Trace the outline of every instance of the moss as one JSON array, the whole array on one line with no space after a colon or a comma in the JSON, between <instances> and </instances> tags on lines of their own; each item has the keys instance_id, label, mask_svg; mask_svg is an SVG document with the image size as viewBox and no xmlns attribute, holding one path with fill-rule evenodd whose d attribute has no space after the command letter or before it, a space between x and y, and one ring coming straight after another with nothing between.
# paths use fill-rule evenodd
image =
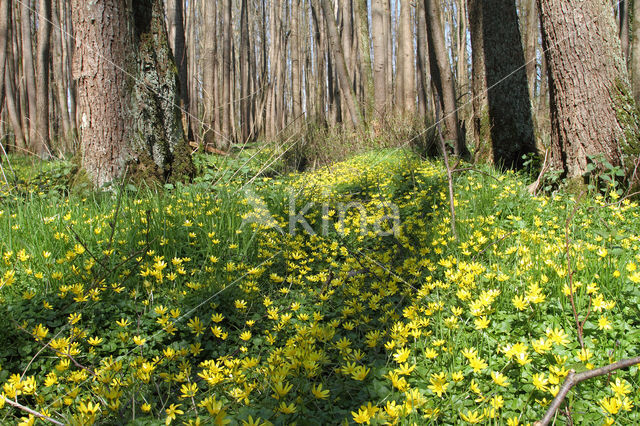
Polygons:
<instances>
[{"instance_id":1,"label":"moss","mask_svg":"<svg viewBox=\"0 0 640 426\"><path fill-rule=\"evenodd\" d=\"M170 182L181 182L190 181L195 177L196 169L191 156L191 150L185 139L179 143L174 151L174 155L171 172L169 179Z\"/></svg>"},{"instance_id":2,"label":"moss","mask_svg":"<svg viewBox=\"0 0 640 426\"><path fill-rule=\"evenodd\" d=\"M154 187L164 181L163 174L151 157L151 156L146 153L141 153L136 160L130 160L127 164L127 179L137 186L145 185L149 187Z\"/></svg>"}]
</instances>

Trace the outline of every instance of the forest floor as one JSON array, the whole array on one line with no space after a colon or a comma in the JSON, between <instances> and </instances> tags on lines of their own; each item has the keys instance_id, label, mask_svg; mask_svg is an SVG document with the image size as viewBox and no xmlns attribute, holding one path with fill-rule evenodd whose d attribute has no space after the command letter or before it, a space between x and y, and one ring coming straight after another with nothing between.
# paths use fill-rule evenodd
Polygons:
<instances>
[{"instance_id":1,"label":"forest floor","mask_svg":"<svg viewBox=\"0 0 640 426\"><path fill-rule=\"evenodd\" d=\"M0 190L0 313L4 318L0 339L1 424L29 420L25 407L65 424L266 424L525 424L541 418L571 368L580 372L640 354L640 211L637 204L614 193L578 197L560 192L534 197L527 192L527 178L486 168L454 174L456 237L452 234L446 172L442 163L419 158L405 150L375 151L310 173L280 174L260 155L237 158L199 157L200 176L194 184L145 189L123 184L104 194L69 188L70 163L42 166L14 159L15 183ZM579 424L640 424L640 373L637 366L583 382L571 391L557 422Z\"/></svg>"}]
</instances>

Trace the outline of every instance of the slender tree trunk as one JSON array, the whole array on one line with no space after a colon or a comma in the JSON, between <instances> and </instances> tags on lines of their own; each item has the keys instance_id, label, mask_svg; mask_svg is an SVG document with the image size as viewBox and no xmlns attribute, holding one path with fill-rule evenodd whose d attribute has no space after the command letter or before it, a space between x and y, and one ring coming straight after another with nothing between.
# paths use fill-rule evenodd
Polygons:
<instances>
[{"instance_id":1,"label":"slender tree trunk","mask_svg":"<svg viewBox=\"0 0 640 426\"><path fill-rule=\"evenodd\" d=\"M216 27L217 13L216 6L217 2L213 1L205 1L203 4L203 18L204 22L202 60L203 80L203 105L204 109L203 120L204 131L203 135L204 143L214 145L216 144L216 138L215 127L217 119L216 105L215 98L217 74ZM195 39L191 41L195 44ZM196 24L192 21L192 25Z\"/></svg>"},{"instance_id":2,"label":"slender tree trunk","mask_svg":"<svg viewBox=\"0 0 640 426\"><path fill-rule=\"evenodd\" d=\"M300 0L292 0L291 15L291 43L290 47L291 53L291 83L292 111L292 120L295 120L294 128L300 128L302 111L302 84L301 55L300 46L301 42L300 11Z\"/></svg>"},{"instance_id":3,"label":"slender tree trunk","mask_svg":"<svg viewBox=\"0 0 640 426\"><path fill-rule=\"evenodd\" d=\"M249 99L250 87L250 78L251 50L249 36L248 5L247 0L242 0L241 4L240 23L240 58L239 62L240 72L240 115L241 137L243 143L248 142L251 132L251 112L250 105L251 99Z\"/></svg>"},{"instance_id":4,"label":"slender tree trunk","mask_svg":"<svg viewBox=\"0 0 640 426\"><path fill-rule=\"evenodd\" d=\"M586 2L581 0L538 0L540 14L543 46L547 62L549 77L552 136L551 141L551 156L552 166L563 171L570 179L582 177L588 172L589 157L602 154L609 163L615 166L623 164L623 153L621 147L628 129L619 119L618 111L636 109L622 96L628 90L626 69L613 15L607 1L602 0Z\"/></svg>"},{"instance_id":5,"label":"slender tree trunk","mask_svg":"<svg viewBox=\"0 0 640 426\"><path fill-rule=\"evenodd\" d=\"M629 55L629 46L630 42L629 38L630 34L629 27L629 0L619 0L619 36L621 43L623 55L626 60Z\"/></svg>"},{"instance_id":6,"label":"slender tree trunk","mask_svg":"<svg viewBox=\"0 0 640 426\"><path fill-rule=\"evenodd\" d=\"M434 0L425 0L425 7L428 23L428 43L432 77L441 105L443 112L443 117L446 127L446 131L445 138L453 143L454 149L454 154L462 156L467 156L466 145L464 141L464 136L460 130L459 126L456 102L455 83L448 57L445 42L444 35L441 24L438 3Z\"/></svg>"},{"instance_id":7,"label":"slender tree trunk","mask_svg":"<svg viewBox=\"0 0 640 426\"><path fill-rule=\"evenodd\" d=\"M373 66L373 76L375 95L375 101L376 117L380 120L385 117L387 111L389 100L387 96L387 61L392 60L387 49L387 39L385 21L385 4L389 0L371 0L372 30L372 39L374 59Z\"/></svg>"},{"instance_id":8,"label":"slender tree trunk","mask_svg":"<svg viewBox=\"0 0 640 426\"><path fill-rule=\"evenodd\" d=\"M348 109L352 124L356 127L360 127L361 123L361 118L359 108L355 101L355 97L352 89L347 71L341 44L337 29L332 7L329 0L314 0L315 2L320 1L325 19L330 48L335 64L335 68L340 85L340 89Z\"/></svg>"},{"instance_id":9,"label":"slender tree trunk","mask_svg":"<svg viewBox=\"0 0 640 426\"><path fill-rule=\"evenodd\" d=\"M190 109L188 82L187 74L188 62L186 46L184 22L184 13L183 0L167 0L167 19L169 38L169 43L173 53L178 71L179 85L179 90L181 105L185 112L184 116L186 124L187 131L191 130L190 122L191 118L190 115L194 113Z\"/></svg>"},{"instance_id":10,"label":"slender tree trunk","mask_svg":"<svg viewBox=\"0 0 640 426\"><path fill-rule=\"evenodd\" d=\"M227 149L233 138L231 131L232 125L231 102L233 101L232 84L232 34L233 28L231 20L232 13L231 0L223 0L223 22L222 35L223 39L222 64L222 117L221 130L223 137L218 140L218 149Z\"/></svg>"},{"instance_id":11,"label":"slender tree trunk","mask_svg":"<svg viewBox=\"0 0 640 426\"><path fill-rule=\"evenodd\" d=\"M370 36L368 14L367 0L354 0L356 14L355 19L357 29L358 43L362 81L362 92L364 96L364 112L367 119L371 118L374 110L375 102L375 90L372 66Z\"/></svg>"},{"instance_id":12,"label":"slender tree trunk","mask_svg":"<svg viewBox=\"0 0 640 426\"><path fill-rule=\"evenodd\" d=\"M426 13L424 7L424 2L418 1L416 11L416 29L417 51L417 69L418 83L417 87L418 103L418 114L422 117L426 117L430 115L429 108L429 89L430 81L428 53L427 26Z\"/></svg>"},{"instance_id":13,"label":"slender tree trunk","mask_svg":"<svg viewBox=\"0 0 640 426\"><path fill-rule=\"evenodd\" d=\"M35 152L42 158L47 158L51 155L49 137L49 79L51 23L51 0L40 0L37 38L37 93L36 125L37 131L33 146Z\"/></svg>"},{"instance_id":14,"label":"slender tree trunk","mask_svg":"<svg viewBox=\"0 0 640 426\"><path fill-rule=\"evenodd\" d=\"M537 11L536 0L526 0L526 18L524 48L525 46L525 54L526 72L530 96L531 100L535 98L536 92L537 66L536 53L536 46L539 33L539 21Z\"/></svg>"},{"instance_id":15,"label":"slender tree trunk","mask_svg":"<svg viewBox=\"0 0 640 426\"><path fill-rule=\"evenodd\" d=\"M467 0L468 5L470 34L472 53L472 97L473 117L472 119L475 150L474 151L474 161L490 161L493 157L492 146L490 138L490 129L488 115L488 102L486 89L487 85L486 80L484 46L482 8L481 0Z\"/></svg>"},{"instance_id":16,"label":"slender tree trunk","mask_svg":"<svg viewBox=\"0 0 640 426\"><path fill-rule=\"evenodd\" d=\"M482 0L482 11L483 48L484 54L486 80L488 88L488 99L493 157L494 164L501 167L520 169L524 163L523 155L536 152L533 122L525 66L524 55L519 27L515 0Z\"/></svg>"},{"instance_id":17,"label":"slender tree trunk","mask_svg":"<svg viewBox=\"0 0 640 426\"><path fill-rule=\"evenodd\" d=\"M397 83L397 96L400 98L398 102L401 110L408 116L414 115L415 109L415 100L416 96L415 83L415 63L413 41L413 34L411 22L411 2L408 0L402 0L399 19L398 46L398 63L397 68L398 72Z\"/></svg>"},{"instance_id":18,"label":"slender tree trunk","mask_svg":"<svg viewBox=\"0 0 640 426\"><path fill-rule=\"evenodd\" d=\"M31 21L31 0L24 0L21 4L22 51L22 66L26 99L26 108L22 110L27 122L25 130L28 135L29 144L36 143L36 119L37 101L36 84L32 44Z\"/></svg>"},{"instance_id":19,"label":"slender tree trunk","mask_svg":"<svg viewBox=\"0 0 640 426\"><path fill-rule=\"evenodd\" d=\"M5 84L4 86L5 75L7 68L7 58L8 42L10 22L11 0L0 0L0 111L2 110L2 106L4 102L5 92Z\"/></svg>"}]
</instances>

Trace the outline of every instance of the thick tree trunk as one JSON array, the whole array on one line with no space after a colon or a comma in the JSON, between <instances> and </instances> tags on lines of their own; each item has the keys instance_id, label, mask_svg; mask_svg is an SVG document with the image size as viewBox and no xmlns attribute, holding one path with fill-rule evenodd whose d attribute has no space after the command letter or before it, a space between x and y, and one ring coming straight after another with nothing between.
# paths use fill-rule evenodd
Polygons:
<instances>
[{"instance_id":1,"label":"thick tree trunk","mask_svg":"<svg viewBox=\"0 0 640 426\"><path fill-rule=\"evenodd\" d=\"M622 144L627 129L619 120L620 111L633 111L625 95L629 89L626 69L613 15L608 0L591 1L579 0L538 0L541 21L542 39L548 68L551 103L551 156L552 166L563 171L568 178L583 177L588 171L589 157L601 154L614 166L623 164Z\"/></svg>"},{"instance_id":2,"label":"thick tree trunk","mask_svg":"<svg viewBox=\"0 0 640 426\"><path fill-rule=\"evenodd\" d=\"M435 0L425 0L425 9L428 22L428 41L430 62L432 79L438 95L443 113L443 118L446 128L445 139L453 143L454 152L456 155L465 156L468 154L464 140L464 136L459 127L458 115L456 103L455 83L445 44L444 33L442 29L440 18L440 12L438 4Z\"/></svg>"},{"instance_id":3,"label":"thick tree trunk","mask_svg":"<svg viewBox=\"0 0 640 426\"><path fill-rule=\"evenodd\" d=\"M47 158L51 156L49 137L49 81L51 22L51 0L40 0L40 4L38 20L37 41L37 92L36 129L36 139L33 145L34 151L42 158Z\"/></svg>"},{"instance_id":4,"label":"thick tree trunk","mask_svg":"<svg viewBox=\"0 0 640 426\"><path fill-rule=\"evenodd\" d=\"M632 16L631 31L632 33L630 51L630 63L629 67L634 98L637 104L640 104L640 0L632 0L632 5L633 9L631 14Z\"/></svg>"},{"instance_id":5,"label":"thick tree trunk","mask_svg":"<svg viewBox=\"0 0 640 426\"><path fill-rule=\"evenodd\" d=\"M325 20L331 53L335 63L335 67L340 89L346 104L352 124L356 127L360 127L361 123L361 118L359 108L355 101L355 97L352 89L347 71L339 35L337 29L332 7L329 0L314 0L315 2L320 1Z\"/></svg>"},{"instance_id":6,"label":"thick tree trunk","mask_svg":"<svg viewBox=\"0 0 640 426\"><path fill-rule=\"evenodd\" d=\"M156 180L173 174L173 178L193 174L193 167L180 122L177 91L177 74L169 47L164 18L162 0L145 0L136 2L131 11L124 0L106 0L90 3L79 0L73 0L75 52L74 57L74 75L78 82L78 95L81 118L82 164L94 184L99 187L121 176L125 169L129 168L130 175L143 180Z\"/></svg>"},{"instance_id":7,"label":"thick tree trunk","mask_svg":"<svg viewBox=\"0 0 640 426\"><path fill-rule=\"evenodd\" d=\"M517 169L523 167L524 155L536 152L534 131L526 72L524 68L524 56L517 15L515 0L482 0L482 23L485 70L488 93L489 117L491 125L491 135L494 165L501 167Z\"/></svg>"}]
</instances>

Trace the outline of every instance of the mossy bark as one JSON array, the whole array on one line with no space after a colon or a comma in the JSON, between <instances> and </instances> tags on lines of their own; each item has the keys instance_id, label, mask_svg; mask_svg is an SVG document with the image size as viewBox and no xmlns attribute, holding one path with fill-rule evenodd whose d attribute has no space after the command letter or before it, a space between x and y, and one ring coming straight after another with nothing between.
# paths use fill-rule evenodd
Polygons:
<instances>
[{"instance_id":1,"label":"mossy bark","mask_svg":"<svg viewBox=\"0 0 640 426\"><path fill-rule=\"evenodd\" d=\"M179 105L179 84L178 71L170 47L164 17L163 0L140 0L133 3L134 31L134 40L137 47L137 64L138 74L133 92L134 98L132 107L135 129L133 140L133 151L138 168L147 178L154 174L159 179L183 180L193 178L194 171L181 120ZM154 163L156 170L152 173Z\"/></svg>"},{"instance_id":2,"label":"mossy bark","mask_svg":"<svg viewBox=\"0 0 640 426\"><path fill-rule=\"evenodd\" d=\"M194 171L180 116L178 89L178 72L169 46L162 0L97 0L93 3L74 0L72 4L74 21L74 38L76 42L74 58L74 76L78 81L78 105L82 120L82 164L94 185L98 187L121 177L124 172L137 181L189 179Z\"/></svg>"}]
</instances>

